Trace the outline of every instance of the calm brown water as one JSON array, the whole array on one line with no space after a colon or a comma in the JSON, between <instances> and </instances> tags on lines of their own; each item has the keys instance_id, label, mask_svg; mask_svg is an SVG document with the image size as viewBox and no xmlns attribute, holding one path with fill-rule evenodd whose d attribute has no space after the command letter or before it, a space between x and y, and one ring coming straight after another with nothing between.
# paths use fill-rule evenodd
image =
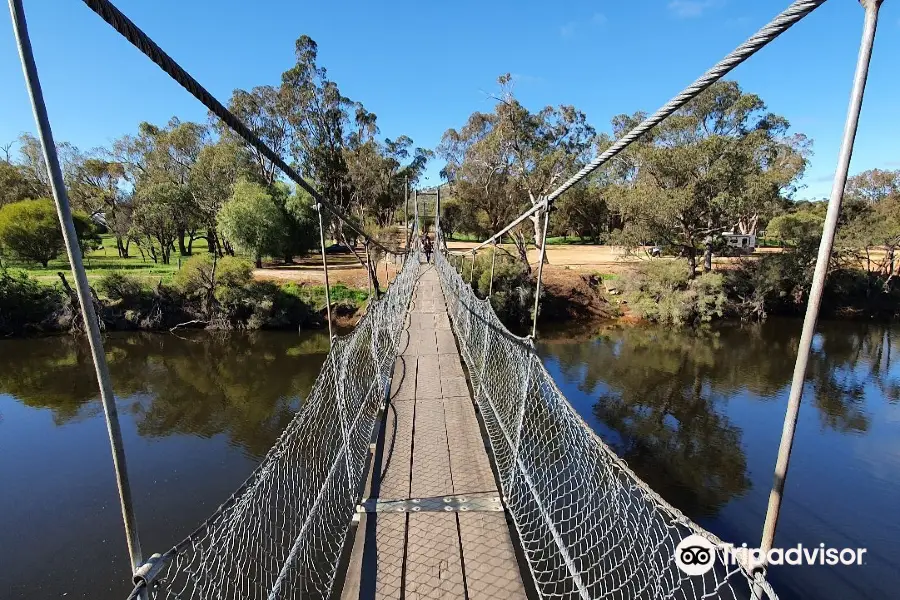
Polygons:
<instances>
[{"instance_id":1,"label":"calm brown water","mask_svg":"<svg viewBox=\"0 0 900 600\"><path fill-rule=\"evenodd\" d=\"M559 386L587 421L665 498L727 541L758 545L800 326L799 321L772 321L759 327L722 329L709 334L637 328L543 334L538 348ZM122 424L142 542L146 554L170 548L210 514L249 474L299 407L322 364L328 343L325 334L262 333L219 337L203 333L181 339L170 335L134 334L109 336L107 347ZM105 427L87 347L65 337L0 341L0 598L82 598L122 600L128 592L129 568ZM900 578L900 329L856 323L823 323L817 336L776 545L819 544L869 548L863 567L780 567L770 574L783 599L895 598Z\"/></svg>"},{"instance_id":2,"label":"calm brown water","mask_svg":"<svg viewBox=\"0 0 900 600\"><path fill-rule=\"evenodd\" d=\"M602 332L547 332L538 347L545 363L564 393L584 418L664 498L726 541L758 547L772 478L801 323L794 320L772 321L760 326L725 328L705 335L657 328L610 329ZM900 334L900 328L858 323L822 323L816 336L775 545L783 548L797 545L868 548L863 566L779 566L770 569L770 579L781 598L830 600L900 598Z\"/></svg>"},{"instance_id":3,"label":"calm brown water","mask_svg":"<svg viewBox=\"0 0 900 600\"><path fill-rule=\"evenodd\" d=\"M170 548L213 512L250 473L294 414L311 387L327 352L327 334L306 334L268 333L220 336L201 333L182 338L158 334L110 335L106 345L118 405L144 555ZM129 592L129 566L106 431L88 348L66 336L42 339L0 341L0 597L7 599L82 598L123 600Z\"/></svg>"}]
</instances>

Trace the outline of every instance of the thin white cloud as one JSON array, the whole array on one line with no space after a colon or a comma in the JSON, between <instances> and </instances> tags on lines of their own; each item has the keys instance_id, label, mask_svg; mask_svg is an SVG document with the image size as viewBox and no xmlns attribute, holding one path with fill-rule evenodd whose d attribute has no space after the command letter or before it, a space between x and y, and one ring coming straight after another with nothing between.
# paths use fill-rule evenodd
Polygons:
<instances>
[{"instance_id":1,"label":"thin white cloud","mask_svg":"<svg viewBox=\"0 0 900 600\"><path fill-rule=\"evenodd\" d=\"M573 20L559 27L558 30L560 36L567 39L572 38L579 32L584 21L579 22ZM595 27L603 27L608 23L608 19L605 14L598 12L593 14L587 23Z\"/></svg>"},{"instance_id":2,"label":"thin white cloud","mask_svg":"<svg viewBox=\"0 0 900 600\"><path fill-rule=\"evenodd\" d=\"M569 38L573 37L577 29L577 22L573 21L559 27L559 31L560 35L564 38Z\"/></svg>"},{"instance_id":3,"label":"thin white cloud","mask_svg":"<svg viewBox=\"0 0 900 600\"><path fill-rule=\"evenodd\" d=\"M696 18L702 16L707 10L721 5L723 0L670 0L667 6L670 12L679 18Z\"/></svg>"}]
</instances>

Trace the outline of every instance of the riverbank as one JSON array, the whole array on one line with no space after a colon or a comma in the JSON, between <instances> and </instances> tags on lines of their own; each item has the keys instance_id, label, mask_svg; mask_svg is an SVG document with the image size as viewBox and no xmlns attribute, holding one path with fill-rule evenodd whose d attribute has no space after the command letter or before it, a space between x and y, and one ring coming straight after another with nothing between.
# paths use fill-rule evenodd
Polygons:
<instances>
[{"instance_id":1,"label":"riverbank","mask_svg":"<svg viewBox=\"0 0 900 600\"><path fill-rule=\"evenodd\" d=\"M796 264L796 254L783 253L716 266L714 271L690 278L685 261L670 259L619 262L609 273L590 269L590 257L575 265L550 263L544 267L540 323L570 323L583 325L655 323L677 326L694 326L723 321L759 321L771 316L800 316L805 308L811 274L810 265ZM209 254L191 257L166 277L150 282L145 274L106 269L90 280L95 298L95 308L106 331L164 331L187 328L238 330L313 330L327 327L324 278L319 262L312 256L287 265L274 264L254 270L248 261L231 256L215 261ZM25 336L81 330L80 313L67 271L60 268L52 279L45 272L41 278L15 269L0 269L0 337ZM537 264L529 272L512 255L498 253L492 285L490 279L490 253L479 254L473 269L467 260L461 270L483 298L491 291L491 302L499 317L514 331L531 325ZM859 269L838 268L829 275L822 307L822 317L851 320L892 320L900 317L900 290L894 281L882 281ZM366 272L350 253L329 258L332 316L339 327L353 327L364 312L369 294ZM383 261L377 264L380 289L397 275L397 266Z\"/></svg>"},{"instance_id":2,"label":"riverbank","mask_svg":"<svg viewBox=\"0 0 900 600\"><path fill-rule=\"evenodd\" d=\"M118 271L105 274L91 282L95 310L104 331L167 331L180 329L259 330L321 330L327 326L325 286L291 282L282 284L253 278L250 263L230 256L216 261L206 255L191 258L169 283L158 281L151 286L140 278ZM20 337L78 331L84 328L78 301L68 274L60 270L55 283L43 283L21 271L2 269L0 273L0 337ZM368 292L338 284L330 286L332 316L338 328L355 325L368 299Z\"/></svg>"}]
</instances>

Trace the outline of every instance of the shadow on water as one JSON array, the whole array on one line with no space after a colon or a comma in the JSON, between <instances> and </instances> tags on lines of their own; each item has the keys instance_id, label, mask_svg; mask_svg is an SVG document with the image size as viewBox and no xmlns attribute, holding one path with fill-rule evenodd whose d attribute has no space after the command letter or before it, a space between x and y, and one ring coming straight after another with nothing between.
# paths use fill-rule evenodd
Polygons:
<instances>
[{"instance_id":1,"label":"shadow on water","mask_svg":"<svg viewBox=\"0 0 900 600\"><path fill-rule=\"evenodd\" d=\"M328 349L328 334L268 332L219 334L189 331L178 336L157 334L111 334L105 344L118 405L144 554L166 550L186 535L232 493L265 454L298 409L317 376ZM93 367L87 344L69 337L0 341L0 483L0 589L11 590L10 598L62 597L125 598L129 576L128 564L106 433Z\"/></svg>"},{"instance_id":2,"label":"shadow on water","mask_svg":"<svg viewBox=\"0 0 900 600\"><path fill-rule=\"evenodd\" d=\"M555 380L581 415L632 468L669 502L726 540L758 545L800 332L800 321L774 320L761 325L724 327L700 332L651 327L611 327L600 330L543 331L538 349ZM773 573L776 589L786 598L883 597L883 591L900 587L900 571L897 561L899 527L889 500L900 492L900 331L895 327L864 323L824 322L815 336L776 547L799 543L870 548L863 578L848 567L783 567Z\"/></svg>"}]
</instances>

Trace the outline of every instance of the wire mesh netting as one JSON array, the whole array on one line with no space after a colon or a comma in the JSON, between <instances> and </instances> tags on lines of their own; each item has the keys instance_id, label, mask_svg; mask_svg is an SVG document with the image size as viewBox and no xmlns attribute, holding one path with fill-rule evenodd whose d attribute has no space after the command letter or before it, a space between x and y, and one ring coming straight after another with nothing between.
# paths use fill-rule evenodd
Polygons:
<instances>
[{"instance_id":1,"label":"wire mesh netting","mask_svg":"<svg viewBox=\"0 0 900 600\"><path fill-rule=\"evenodd\" d=\"M402 270L381 299L372 303L355 329L347 336L336 338L304 406L241 488L185 540L147 565L150 597L181 599L217 598L230 599L316 599L329 597L345 538L355 510L373 429L389 386L404 320L418 271L419 257L414 251L408 255Z\"/></svg>"},{"instance_id":2,"label":"wire mesh netting","mask_svg":"<svg viewBox=\"0 0 900 600\"><path fill-rule=\"evenodd\" d=\"M516 526L524 554L540 595L545 598L589 599L680 598L754 598L777 598L766 580L729 557L718 538L698 526L656 494L584 423L557 387L534 350L532 340L515 336L503 326L487 300L479 299L445 257L438 253L435 260L451 320L468 370L492 448L506 504ZM690 576L681 571L675 562L676 545L691 534L698 534L716 546L714 567L703 575Z\"/></svg>"}]
</instances>

